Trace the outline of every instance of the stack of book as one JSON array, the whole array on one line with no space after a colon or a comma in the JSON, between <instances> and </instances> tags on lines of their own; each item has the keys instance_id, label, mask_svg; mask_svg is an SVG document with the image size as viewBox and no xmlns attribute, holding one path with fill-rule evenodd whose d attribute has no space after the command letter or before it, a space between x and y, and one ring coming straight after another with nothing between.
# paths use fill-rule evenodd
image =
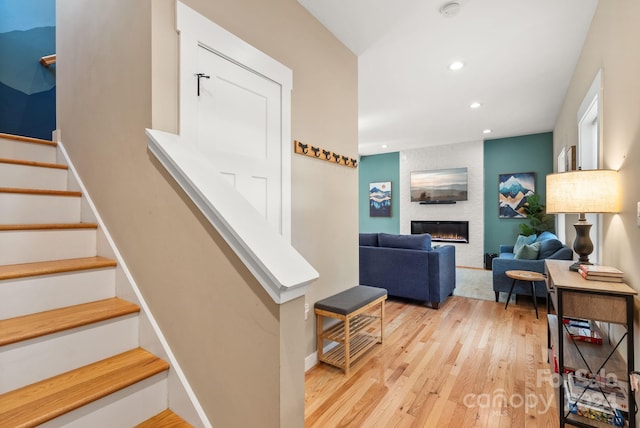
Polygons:
<instances>
[{"instance_id":1,"label":"stack of book","mask_svg":"<svg viewBox=\"0 0 640 428\"><path fill-rule=\"evenodd\" d=\"M585 279L590 280L598 281L615 282L622 282L623 280L624 273L616 268L608 266L592 265L580 265L578 271Z\"/></svg>"},{"instance_id":2,"label":"stack of book","mask_svg":"<svg viewBox=\"0 0 640 428\"><path fill-rule=\"evenodd\" d=\"M572 318L563 318L563 322L565 326L568 335L577 341L586 342L601 345L603 342L602 336L596 326L591 321L587 320Z\"/></svg>"},{"instance_id":3,"label":"stack of book","mask_svg":"<svg viewBox=\"0 0 640 428\"><path fill-rule=\"evenodd\" d=\"M568 374L564 384L569 409L572 413L602 422L617 426L623 426L624 422L625 414L628 414L628 402L626 392L623 386L614 381L598 380L587 378L573 374Z\"/></svg>"},{"instance_id":4,"label":"stack of book","mask_svg":"<svg viewBox=\"0 0 640 428\"><path fill-rule=\"evenodd\" d=\"M557 358L553 344L551 347L551 358L553 361L553 365L555 373L559 373L559 367ZM563 368L563 373L566 374L573 373L577 370L576 369L570 366L566 366L566 362Z\"/></svg>"}]
</instances>

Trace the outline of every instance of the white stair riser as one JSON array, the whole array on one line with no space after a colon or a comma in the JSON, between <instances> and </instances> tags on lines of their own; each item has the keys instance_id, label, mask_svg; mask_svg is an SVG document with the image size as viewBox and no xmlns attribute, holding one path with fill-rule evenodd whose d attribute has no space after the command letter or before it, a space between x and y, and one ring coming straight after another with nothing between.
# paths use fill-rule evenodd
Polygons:
<instances>
[{"instance_id":1,"label":"white stair riser","mask_svg":"<svg viewBox=\"0 0 640 428\"><path fill-rule=\"evenodd\" d=\"M146 325L137 313L34 339L0 347L0 394L106 358L139 346L141 325ZM114 268L99 269L0 281L0 320L111 297L115 294L118 271ZM168 372L166 371L38 426L47 427L117 427L134 426L169 407ZM96 230L59 230L55 231L0 231L0 264L9 264L92 256L96 254ZM28 224L79 223L83 210L92 208L78 197L0 193L0 224ZM63 190L67 189L69 176L67 170L0 163L0 187ZM56 163L57 149L51 146L16 142L0 138L0 158L4 158L52 163Z\"/></svg>"},{"instance_id":2,"label":"white stair riser","mask_svg":"<svg viewBox=\"0 0 640 428\"><path fill-rule=\"evenodd\" d=\"M12 193L0 193L0 224L32 224L55 223L76 223L80 222L81 209L81 197L76 197L45 195L20 194Z\"/></svg>"},{"instance_id":3,"label":"white stair riser","mask_svg":"<svg viewBox=\"0 0 640 428\"><path fill-rule=\"evenodd\" d=\"M0 231L0 264L3 265L63 259L69 259L96 256L96 229L68 229L66 230L37 230L15 231Z\"/></svg>"},{"instance_id":4,"label":"white stair riser","mask_svg":"<svg viewBox=\"0 0 640 428\"><path fill-rule=\"evenodd\" d=\"M0 394L80 367L138 347L138 318L137 313L114 319L5 346L0 349Z\"/></svg>"},{"instance_id":5,"label":"white stair riser","mask_svg":"<svg viewBox=\"0 0 640 428\"><path fill-rule=\"evenodd\" d=\"M100 269L80 271L49 275L37 276L4 281L0 281L0 319L5 319L88 302L106 299L115 296L115 268Z\"/></svg>"},{"instance_id":6,"label":"white stair riser","mask_svg":"<svg viewBox=\"0 0 640 428\"><path fill-rule=\"evenodd\" d=\"M38 426L41 428L84 428L88 427L97 428L132 427L168 408L167 395L167 376L165 371L147 379L69 413Z\"/></svg>"},{"instance_id":7,"label":"white stair riser","mask_svg":"<svg viewBox=\"0 0 640 428\"><path fill-rule=\"evenodd\" d=\"M55 163L56 161L56 147L42 144L29 143L0 138L0 158L4 158L20 160L25 160L38 162Z\"/></svg>"},{"instance_id":8,"label":"white stair riser","mask_svg":"<svg viewBox=\"0 0 640 428\"><path fill-rule=\"evenodd\" d=\"M41 167L4 163L0 163L0 187L37 189L60 190L67 190L67 179L68 171L65 169Z\"/></svg>"}]
</instances>

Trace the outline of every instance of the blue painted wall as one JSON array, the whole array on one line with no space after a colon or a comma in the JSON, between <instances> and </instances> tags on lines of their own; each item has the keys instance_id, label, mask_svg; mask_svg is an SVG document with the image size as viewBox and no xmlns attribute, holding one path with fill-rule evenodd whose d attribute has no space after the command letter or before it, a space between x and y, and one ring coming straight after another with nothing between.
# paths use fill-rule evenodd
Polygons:
<instances>
[{"instance_id":1,"label":"blue painted wall","mask_svg":"<svg viewBox=\"0 0 640 428\"><path fill-rule=\"evenodd\" d=\"M55 108L55 64L47 68L38 63L41 57L55 53L55 0L0 0L0 57L2 61L0 68L0 132L49 139L56 126Z\"/></svg>"},{"instance_id":2,"label":"blue painted wall","mask_svg":"<svg viewBox=\"0 0 640 428\"><path fill-rule=\"evenodd\" d=\"M358 165L359 175L359 228L360 232L374 232L399 233L400 229L399 214L399 152L367 156L362 156ZM391 181L392 198L391 201L391 217L369 217L369 183L374 182L386 182Z\"/></svg>"},{"instance_id":3,"label":"blue painted wall","mask_svg":"<svg viewBox=\"0 0 640 428\"><path fill-rule=\"evenodd\" d=\"M500 244L514 243L519 233L519 225L525 220L513 219L498 219L498 174L525 172L536 172L535 192L541 195L542 204L546 199L546 175L553 172L553 133L543 133L530 135L492 140L485 140L484 145L484 162L485 170L484 177L485 199L484 204L485 218L485 252L497 253Z\"/></svg>"}]
</instances>

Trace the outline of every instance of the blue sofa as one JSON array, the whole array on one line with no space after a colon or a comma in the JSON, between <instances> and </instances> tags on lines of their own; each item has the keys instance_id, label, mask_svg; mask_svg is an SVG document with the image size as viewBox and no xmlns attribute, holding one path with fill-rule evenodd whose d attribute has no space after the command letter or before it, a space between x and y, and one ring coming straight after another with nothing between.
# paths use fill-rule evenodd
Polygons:
<instances>
[{"instance_id":1,"label":"blue sofa","mask_svg":"<svg viewBox=\"0 0 640 428\"><path fill-rule=\"evenodd\" d=\"M509 270L524 270L545 273L544 259L573 260L573 250L559 241L556 235L550 232L544 232L533 239L539 251L535 259L524 259L516 258L516 254L514 254L514 245L500 245L498 257L493 259L492 263L493 283L493 289L495 293L495 299L498 303L500 292L508 293L512 283L512 279L508 278L505 272ZM513 294L531 295L531 285L517 280L514 289ZM535 294L539 297L546 297L546 285L541 281L535 285Z\"/></svg>"},{"instance_id":2,"label":"blue sofa","mask_svg":"<svg viewBox=\"0 0 640 428\"><path fill-rule=\"evenodd\" d=\"M413 235L400 235L381 233L361 233L359 251L360 284L387 289L387 295L429 302L434 309L438 309L440 304L453 292L456 282L455 247L451 245L445 245L433 249L431 245L431 235L427 234Z\"/></svg>"}]
</instances>

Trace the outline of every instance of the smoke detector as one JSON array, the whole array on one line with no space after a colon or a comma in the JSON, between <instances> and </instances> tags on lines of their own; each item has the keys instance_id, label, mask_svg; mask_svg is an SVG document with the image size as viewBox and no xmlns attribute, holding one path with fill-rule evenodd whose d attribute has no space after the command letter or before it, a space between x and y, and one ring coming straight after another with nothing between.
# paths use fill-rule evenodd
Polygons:
<instances>
[{"instance_id":1,"label":"smoke detector","mask_svg":"<svg viewBox=\"0 0 640 428\"><path fill-rule=\"evenodd\" d=\"M461 7L460 3L453 1L444 4L440 7L439 11L441 15L448 18L453 17L458 14L461 8Z\"/></svg>"}]
</instances>

